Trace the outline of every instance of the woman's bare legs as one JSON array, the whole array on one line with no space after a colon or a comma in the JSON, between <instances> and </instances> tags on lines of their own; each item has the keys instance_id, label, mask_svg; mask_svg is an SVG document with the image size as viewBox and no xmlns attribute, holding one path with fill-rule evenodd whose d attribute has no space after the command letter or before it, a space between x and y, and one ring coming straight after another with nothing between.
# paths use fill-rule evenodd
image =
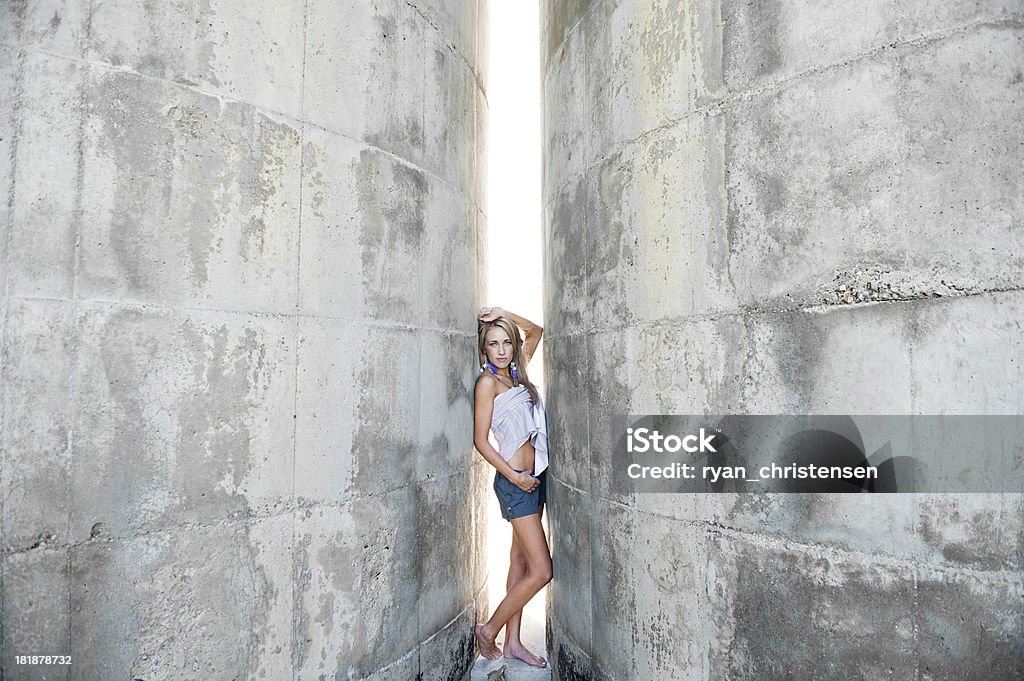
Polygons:
<instances>
[{"instance_id":1,"label":"woman's bare legs","mask_svg":"<svg viewBox=\"0 0 1024 681\"><path fill-rule=\"evenodd\" d=\"M503 649L503 657L519 659L533 666L544 667L548 664L546 659L533 653L522 644L521 637L521 623L523 610L518 610L505 625L505 643ZM507 591L526 574L528 565L525 553L519 544L515 534L513 533L509 573L506 587ZM541 517L543 513L543 506L541 506Z\"/></svg>"},{"instance_id":2,"label":"woman's bare legs","mask_svg":"<svg viewBox=\"0 0 1024 681\"><path fill-rule=\"evenodd\" d=\"M476 626L476 636L482 656L495 660L501 653L493 642L502 626L507 626L518 613L521 621L521 610L526 603L551 580L552 571L550 554L539 513L511 520L514 537L514 547L517 543L526 559L526 572L510 586L508 592L488 621ZM519 621L516 622L515 635L518 640Z\"/></svg>"},{"instance_id":3,"label":"woman's bare legs","mask_svg":"<svg viewBox=\"0 0 1024 681\"><path fill-rule=\"evenodd\" d=\"M510 554L510 565L506 585L506 592L527 573L528 564L525 553L519 545L515 533L513 533ZM522 614L522 610L515 613L505 625L505 647L511 642L520 642L520 630Z\"/></svg>"}]
</instances>

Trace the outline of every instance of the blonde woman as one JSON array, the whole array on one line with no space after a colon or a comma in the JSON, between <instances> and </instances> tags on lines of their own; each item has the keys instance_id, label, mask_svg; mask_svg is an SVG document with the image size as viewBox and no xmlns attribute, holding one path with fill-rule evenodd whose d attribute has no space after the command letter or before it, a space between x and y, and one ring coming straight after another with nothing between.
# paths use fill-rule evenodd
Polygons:
<instances>
[{"instance_id":1,"label":"blonde woman","mask_svg":"<svg viewBox=\"0 0 1024 681\"><path fill-rule=\"evenodd\" d=\"M484 307L479 312L479 354L481 372L476 383L474 406L474 443L477 450L496 470L493 487L499 501L503 518L511 523L513 533L506 595L487 622L475 625L475 634L480 654L489 659L516 658L536 667L546 667L548 661L525 648L519 637L523 606L551 580L552 568L548 545L541 521L545 501L548 454L545 413L539 394L527 375L526 367L538 346L544 329L526 319L497 307ZM505 629L504 651L498 648L494 640L503 625ZM500 449L493 448L487 437L492 430ZM519 336L519 327L525 334L525 341Z\"/></svg>"}]
</instances>

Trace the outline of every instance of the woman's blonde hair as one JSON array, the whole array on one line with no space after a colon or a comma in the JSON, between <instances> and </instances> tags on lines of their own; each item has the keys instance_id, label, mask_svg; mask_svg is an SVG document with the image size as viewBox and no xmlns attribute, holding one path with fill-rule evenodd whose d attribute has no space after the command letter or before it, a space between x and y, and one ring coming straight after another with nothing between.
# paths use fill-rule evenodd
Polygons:
<instances>
[{"instance_id":1,"label":"woman's blonde hair","mask_svg":"<svg viewBox=\"0 0 1024 681\"><path fill-rule=\"evenodd\" d=\"M489 330L496 327L504 330L513 343L513 360L517 368L518 379L514 381L516 385L522 385L526 387L534 404L538 404L538 390L529 379L522 351L523 342L519 334L519 328L513 323L502 316L492 321L479 323L478 332L478 342L479 362L482 367L488 361L485 351L486 335Z\"/></svg>"}]
</instances>

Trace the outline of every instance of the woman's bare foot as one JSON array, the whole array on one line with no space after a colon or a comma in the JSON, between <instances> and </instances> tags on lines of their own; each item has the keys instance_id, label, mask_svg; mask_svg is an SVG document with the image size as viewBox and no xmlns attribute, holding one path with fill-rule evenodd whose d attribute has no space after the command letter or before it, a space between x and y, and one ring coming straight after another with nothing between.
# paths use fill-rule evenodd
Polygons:
<instances>
[{"instance_id":1,"label":"woman's bare foot","mask_svg":"<svg viewBox=\"0 0 1024 681\"><path fill-rule=\"evenodd\" d=\"M521 644L506 643L503 654L504 657L512 659L518 659L532 666L543 668L547 667L547 661L542 657L536 655L531 652Z\"/></svg>"},{"instance_id":2,"label":"woman's bare foot","mask_svg":"<svg viewBox=\"0 0 1024 681\"><path fill-rule=\"evenodd\" d=\"M481 655L488 659L497 659L502 653L495 643L495 637L493 634L489 639L483 631L485 625L482 623L475 626L475 636Z\"/></svg>"}]
</instances>

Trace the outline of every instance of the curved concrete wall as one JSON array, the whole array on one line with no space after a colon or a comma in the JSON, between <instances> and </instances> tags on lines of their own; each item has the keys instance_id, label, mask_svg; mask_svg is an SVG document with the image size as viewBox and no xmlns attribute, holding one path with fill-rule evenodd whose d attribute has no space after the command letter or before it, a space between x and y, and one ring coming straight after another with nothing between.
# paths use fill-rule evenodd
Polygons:
<instances>
[{"instance_id":1,"label":"curved concrete wall","mask_svg":"<svg viewBox=\"0 0 1024 681\"><path fill-rule=\"evenodd\" d=\"M1024 9L1019 2L710 2L550 0L544 3L546 338L552 456L551 512L554 562L549 644L558 679L716 679L979 678L1019 679L1023 673L1024 509L1020 495L906 495L865 498L830 495L616 495L609 486L609 421L615 413L1018 414L1024 405L1024 343L1021 339L1024 196Z\"/></svg>"},{"instance_id":2,"label":"curved concrete wall","mask_svg":"<svg viewBox=\"0 0 1024 681\"><path fill-rule=\"evenodd\" d=\"M0 162L3 260L2 667L14 677L14 654L72 654L60 678L459 678L472 662L471 624L476 606L486 609L479 533L485 482L471 443L471 413L482 196L484 98L478 3L434 0L162 3L18 0L0 6Z\"/></svg>"}]
</instances>

